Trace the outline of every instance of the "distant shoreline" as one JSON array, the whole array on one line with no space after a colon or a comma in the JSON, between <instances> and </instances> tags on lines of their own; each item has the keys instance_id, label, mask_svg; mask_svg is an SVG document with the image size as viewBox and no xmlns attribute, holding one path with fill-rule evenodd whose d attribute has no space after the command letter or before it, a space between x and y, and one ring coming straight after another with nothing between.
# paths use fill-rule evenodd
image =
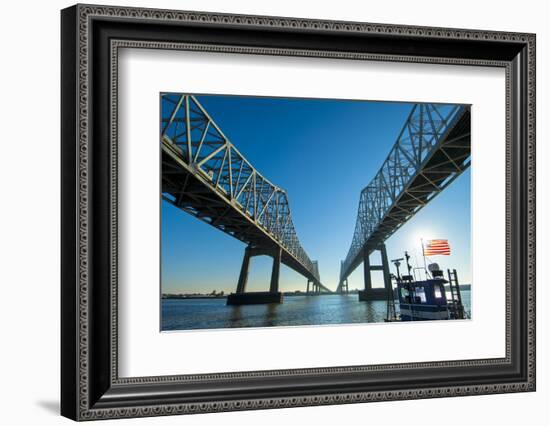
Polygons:
<instances>
[{"instance_id":1,"label":"distant shoreline","mask_svg":"<svg viewBox=\"0 0 550 426\"><path fill-rule=\"evenodd\" d=\"M162 294L162 299L222 299L227 297L227 295L196 295L176 294Z\"/></svg>"},{"instance_id":2,"label":"distant shoreline","mask_svg":"<svg viewBox=\"0 0 550 426\"><path fill-rule=\"evenodd\" d=\"M226 299L229 294L221 293L219 294L162 294L161 298L169 300L172 299L178 300L183 299ZM308 293L299 291L297 292L284 292L284 297L301 296L306 296ZM471 284L460 284L460 290L467 291L471 291ZM330 293L319 293L316 295L323 295L340 294L332 292ZM357 293L357 290L351 290L346 294L353 294ZM449 286L445 284L445 289L449 292Z\"/></svg>"}]
</instances>

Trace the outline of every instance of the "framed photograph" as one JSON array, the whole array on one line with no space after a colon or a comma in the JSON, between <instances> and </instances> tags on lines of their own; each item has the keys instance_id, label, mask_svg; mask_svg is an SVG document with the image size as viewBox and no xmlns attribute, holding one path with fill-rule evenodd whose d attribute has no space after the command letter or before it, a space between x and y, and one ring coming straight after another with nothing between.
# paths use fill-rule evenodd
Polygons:
<instances>
[{"instance_id":1,"label":"framed photograph","mask_svg":"<svg viewBox=\"0 0 550 426\"><path fill-rule=\"evenodd\" d=\"M74 420L86 420L515 392L535 391L535 34L531 34L87 5L76 5L61 11L62 87L62 342L61 413Z\"/></svg>"}]
</instances>

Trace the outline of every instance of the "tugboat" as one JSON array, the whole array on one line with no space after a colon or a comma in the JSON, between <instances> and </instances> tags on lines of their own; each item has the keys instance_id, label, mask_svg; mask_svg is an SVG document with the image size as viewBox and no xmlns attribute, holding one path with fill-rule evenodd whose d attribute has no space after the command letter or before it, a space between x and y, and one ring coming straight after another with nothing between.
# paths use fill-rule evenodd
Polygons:
<instances>
[{"instance_id":1,"label":"tugboat","mask_svg":"<svg viewBox=\"0 0 550 426\"><path fill-rule=\"evenodd\" d=\"M387 321L400 321L445 320L467 318L462 302L456 269L447 270L448 280L444 278L444 274L437 263L428 264L425 280L416 280L411 273L412 268L409 262L410 256L405 251L405 258L409 274L400 276L399 267L403 258L392 260L397 270L397 275L391 275L397 285L397 294L399 302L399 317L396 313L395 306L395 297L392 291L388 298ZM451 294L449 299L446 292L445 284L449 284ZM430 276L428 279L428 271Z\"/></svg>"}]
</instances>

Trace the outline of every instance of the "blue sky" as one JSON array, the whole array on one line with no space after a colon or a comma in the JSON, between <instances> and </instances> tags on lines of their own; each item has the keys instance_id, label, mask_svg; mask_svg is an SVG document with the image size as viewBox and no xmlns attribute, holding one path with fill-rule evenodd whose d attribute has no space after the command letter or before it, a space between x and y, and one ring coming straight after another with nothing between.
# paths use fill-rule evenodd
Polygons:
<instances>
[{"instance_id":1,"label":"blue sky","mask_svg":"<svg viewBox=\"0 0 550 426\"><path fill-rule=\"evenodd\" d=\"M293 220L302 245L312 260L318 260L323 284L334 289L338 283L340 260L345 258L353 236L360 192L374 177L394 143L412 107L408 103L223 96L196 96L199 101L230 140L261 174L287 192L291 207ZM235 291L245 244L162 201L162 261L162 292L169 293ZM402 257L405 249L411 253L413 262L422 263L420 238L448 238L452 251L452 256L439 256L432 258L443 267L457 268L460 282L468 284L471 280L470 244L470 173L469 169L386 241L389 259ZM268 257L256 257L252 260L247 291L266 291L269 287L272 260ZM306 279L282 264L280 283L281 291L305 290ZM363 288L362 265L349 278L349 288ZM381 275L375 272L373 276L374 285L382 285ZM380 263L375 252L371 262Z\"/></svg>"}]
</instances>

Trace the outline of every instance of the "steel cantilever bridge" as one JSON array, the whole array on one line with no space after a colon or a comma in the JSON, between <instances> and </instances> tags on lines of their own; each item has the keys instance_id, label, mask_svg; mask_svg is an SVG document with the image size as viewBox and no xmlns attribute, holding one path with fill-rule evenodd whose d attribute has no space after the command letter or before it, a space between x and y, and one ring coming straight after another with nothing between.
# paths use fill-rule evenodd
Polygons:
<instances>
[{"instance_id":1,"label":"steel cantilever bridge","mask_svg":"<svg viewBox=\"0 0 550 426\"><path fill-rule=\"evenodd\" d=\"M386 299L391 287L388 263L384 241L455 180L470 164L470 106L434 104L415 104L384 163L370 183L361 191L355 229L350 249L345 259L341 264L340 279L337 292L347 291L347 278L363 261L364 269L365 290L359 292L359 300ZM384 271L384 289L371 288L371 270ZM375 250L381 251L382 265L370 265L369 255Z\"/></svg>"},{"instance_id":2,"label":"steel cantilever bridge","mask_svg":"<svg viewBox=\"0 0 550 426\"><path fill-rule=\"evenodd\" d=\"M183 94L161 94L162 179L163 199L216 228L247 244L236 292L228 297L229 304L281 302L282 294L279 290L279 270L281 262L307 278L308 293L312 292L331 291L321 284L317 262L310 260L299 241L292 219L290 206L286 192L261 175L227 138L205 109L194 96ZM274 258L269 292L246 293L246 288L250 258L259 255L268 255Z\"/></svg>"}]
</instances>

